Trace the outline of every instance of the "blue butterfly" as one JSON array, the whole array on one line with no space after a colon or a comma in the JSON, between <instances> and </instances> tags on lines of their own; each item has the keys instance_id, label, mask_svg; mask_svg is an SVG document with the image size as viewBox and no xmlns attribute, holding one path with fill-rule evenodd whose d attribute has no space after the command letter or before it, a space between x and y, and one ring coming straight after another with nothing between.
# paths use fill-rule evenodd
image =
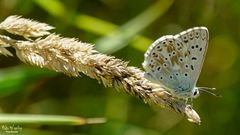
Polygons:
<instances>
[{"instance_id":1,"label":"blue butterfly","mask_svg":"<svg viewBox=\"0 0 240 135\"><path fill-rule=\"evenodd\" d=\"M165 89L169 91L172 95L181 99L195 98L199 96L199 90L205 91L214 95L216 95L208 90L212 90L215 88L197 87L196 88L196 84L199 77L207 50L208 46L209 36L208 29L205 27L195 27L174 35L167 35L159 38L149 47L144 56L145 58L143 63L143 67L146 71L144 75L147 79L155 83L160 84L165 87Z\"/></svg>"}]
</instances>

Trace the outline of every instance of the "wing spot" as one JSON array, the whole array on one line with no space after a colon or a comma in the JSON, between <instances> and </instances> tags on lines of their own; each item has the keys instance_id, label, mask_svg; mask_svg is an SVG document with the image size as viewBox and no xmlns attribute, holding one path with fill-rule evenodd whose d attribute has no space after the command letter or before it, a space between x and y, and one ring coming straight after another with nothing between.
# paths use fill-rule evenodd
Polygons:
<instances>
[{"instance_id":1,"label":"wing spot","mask_svg":"<svg viewBox=\"0 0 240 135\"><path fill-rule=\"evenodd\" d=\"M164 77L160 77L161 81L163 78Z\"/></svg>"},{"instance_id":2,"label":"wing spot","mask_svg":"<svg viewBox=\"0 0 240 135\"><path fill-rule=\"evenodd\" d=\"M192 41L193 39L193 34L191 33L190 32L189 36Z\"/></svg>"},{"instance_id":3,"label":"wing spot","mask_svg":"<svg viewBox=\"0 0 240 135\"><path fill-rule=\"evenodd\" d=\"M197 58L196 57L192 57L192 60L197 60Z\"/></svg>"},{"instance_id":4,"label":"wing spot","mask_svg":"<svg viewBox=\"0 0 240 135\"><path fill-rule=\"evenodd\" d=\"M188 74L186 73L183 75L188 76Z\"/></svg>"},{"instance_id":5,"label":"wing spot","mask_svg":"<svg viewBox=\"0 0 240 135\"><path fill-rule=\"evenodd\" d=\"M187 37L185 36L184 35L183 40L186 44L188 41Z\"/></svg>"},{"instance_id":6,"label":"wing spot","mask_svg":"<svg viewBox=\"0 0 240 135\"><path fill-rule=\"evenodd\" d=\"M170 76L170 80L171 79L174 77Z\"/></svg>"},{"instance_id":7,"label":"wing spot","mask_svg":"<svg viewBox=\"0 0 240 135\"><path fill-rule=\"evenodd\" d=\"M194 70L193 64L192 66L191 64L191 69Z\"/></svg>"},{"instance_id":8,"label":"wing spot","mask_svg":"<svg viewBox=\"0 0 240 135\"><path fill-rule=\"evenodd\" d=\"M164 42L161 43L166 44L165 40Z\"/></svg>"},{"instance_id":9,"label":"wing spot","mask_svg":"<svg viewBox=\"0 0 240 135\"><path fill-rule=\"evenodd\" d=\"M200 48L199 50L201 53L202 49L202 48Z\"/></svg>"},{"instance_id":10,"label":"wing spot","mask_svg":"<svg viewBox=\"0 0 240 135\"><path fill-rule=\"evenodd\" d=\"M196 38L199 38L199 32L195 32Z\"/></svg>"},{"instance_id":11,"label":"wing spot","mask_svg":"<svg viewBox=\"0 0 240 135\"><path fill-rule=\"evenodd\" d=\"M176 54L176 52L174 51L172 53L174 57Z\"/></svg>"},{"instance_id":12,"label":"wing spot","mask_svg":"<svg viewBox=\"0 0 240 135\"><path fill-rule=\"evenodd\" d=\"M160 52L164 49L161 48L157 50L159 51Z\"/></svg>"},{"instance_id":13,"label":"wing spot","mask_svg":"<svg viewBox=\"0 0 240 135\"><path fill-rule=\"evenodd\" d=\"M174 75L178 76L180 74L177 73Z\"/></svg>"},{"instance_id":14,"label":"wing spot","mask_svg":"<svg viewBox=\"0 0 240 135\"><path fill-rule=\"evenodd\" d=\"M157 70L160 71L161 67L158 67Z\"/></svg>"},{"instance_id":15,"label":"wing spot","mask_svg":"<svg viewBox=\"0 0 240 135\"><path fill-rule=\"evenodd\" d=\"M206 33L204 32L202 32L202 40L205 40L206 37Z\"/></svg>"},{"instance_id":16,"label":"wing spot","mask_svg":"<svg viewBox=\"0 0 240 135\"><path fill-rule=\"evenodd\" d=\"M163 67L167 67L167 64L166 63L162 64L165 66Z\"/></svg>"},{"instance_id":17,"label":"wing spot","mask_svg":"<svg viewBox=\"0 0 240 135\"><path fill-rule=\"evenodd\" d=\"M184 66L187 68L190 66L186 65Z\"/></svg>"},{"instance_id":18,"label":"wing spot","mask_svg":"<svg viewBox=\"0 0 240 135\"><path fill-rule=\"evenodd\" d=\"M198 48L200 46L197 45L194 47Z\"/></svg>"},{"instance_id":19,"label":"wing spot","mask_svg":"<svg viewBox=\"0 0 240 135\"><path fill-rule=\"evenodd\" d=\"M178 60L181 62L184 60L181 58Z\"/></svg>"},{"instance_id":20,"label":"wing spot","mask_svg":"<svg viewBox=\"0 0 240 135\"><path fill-rule=\"evenodd\" d=\"M193 49L194 49L194 46L190 47Z\"/></svg>"},{"instance_id":21,"label":"wing spot","mask_svg":"<svg viewBox=\"0 0 240 135\"><path fill-rule=\"evenodd\" d=\"M168 59L166 56L165 60L167 61Z\"/></svg>"}]
</instances>

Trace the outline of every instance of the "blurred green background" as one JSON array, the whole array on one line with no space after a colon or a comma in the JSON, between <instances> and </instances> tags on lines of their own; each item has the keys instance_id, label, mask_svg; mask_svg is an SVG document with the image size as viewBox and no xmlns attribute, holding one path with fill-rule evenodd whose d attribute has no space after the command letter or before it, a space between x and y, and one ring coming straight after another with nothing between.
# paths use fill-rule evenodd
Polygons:
<instances>
[{"instance_id":1,"label":"blurred green background","mask_svg":"<svg viewBox=\"0 0 240 135\"><path fill-rule=\"evenodd\" d=\"M82 41L95 44L95 48L100 51L112 55L129 62L129 65L135 66L140 68L143 61L143 55L149 45L155 40L161 36L169 34L174 34L195 26L204 26L208 27L210 35L210 40L209 47L201 75L198 82L198 86L216 87L223 98L218 98L202 92L200 97L194 100L194 107L201 117L202 122L200 126L190 123L180 115L168 110L145 104L140 100L111 88L105 88L95 80L91 79L84 75L78 78L74 78L58 73L26 65L21 62L15 57L10 57L0 56L0 113L7 113L55 114L68 115L72 115L84 117L105 117L108 121L103 124L76 126L22 126L23 130L20 134L29 135L53 135L58 134L81 135L85 134L92 135L158 135L162 134L167 135L172 135L177 134L188 135L192 134L196 135L209 134L213 135L238 134L240 122L240 110L239 106L240 100L240 77L240 55L239 51L240 33L240 0L203 0L199 1L185 0L74 0L70 1L50 0L0 0L0 19L1 21L10 15L21 15L24 17L44 22L56 27L56 29L52 31L68 37L74 37L78 38ZM2 30L0 34L6 34Z\"/></svg>"}]
</instances>

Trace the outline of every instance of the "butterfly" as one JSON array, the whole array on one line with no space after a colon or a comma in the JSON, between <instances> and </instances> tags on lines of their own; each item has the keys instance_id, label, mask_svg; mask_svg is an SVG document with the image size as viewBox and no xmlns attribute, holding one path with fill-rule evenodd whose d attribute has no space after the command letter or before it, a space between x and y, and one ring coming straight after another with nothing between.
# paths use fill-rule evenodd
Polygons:
<instances>
[{"instance_id":1,"label":"butterfly","mask_svg":"<svg viewBox=\"0 0 240 135\"><path fill-rule=\"evenodd\" d=\"M214 88L200 87L195 87L200 74L206 54L208 46L209 36L208 29L205 27L194 27L175 35L167 35L159 38L149 47L144 56L144 61L142 64L145 70L144 77L149 80L155 83L160 84L168 91L174 96L178 98L183 99L195 98L199 96L199 90L205 91L214 95L215 94L208 91L209 90L214 90Z\"/></svg>"}]
</instances>

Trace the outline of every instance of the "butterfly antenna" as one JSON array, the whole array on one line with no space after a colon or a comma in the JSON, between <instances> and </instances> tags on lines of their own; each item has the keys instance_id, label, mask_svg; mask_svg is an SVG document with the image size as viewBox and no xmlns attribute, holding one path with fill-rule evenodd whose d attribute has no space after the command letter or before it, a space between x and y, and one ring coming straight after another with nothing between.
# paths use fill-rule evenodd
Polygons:
<instances>
[{"instance_id":1,"label":"butterfly antenna","mask_svg":"<svg viewBox=\"0 0 240 135\"><path fill-rule=\"evenodd\" d=\"M213 91L214 91L217 89L215 88L202 87L198 87L200 91L203 91L217 97L221 97L221 95L219 94L214 93Z\"/></svg>"},{"instance_id":2,"label":"butterfly antenna","mask_svg":"<svg viewBox=\"0 0 240 135\"><path fill-rule=\"evenodd\" d=\"M213 91L217 89L215 88L203 87L198 87L199 89L203 89Z\"/></svg>"}]
</instances>

